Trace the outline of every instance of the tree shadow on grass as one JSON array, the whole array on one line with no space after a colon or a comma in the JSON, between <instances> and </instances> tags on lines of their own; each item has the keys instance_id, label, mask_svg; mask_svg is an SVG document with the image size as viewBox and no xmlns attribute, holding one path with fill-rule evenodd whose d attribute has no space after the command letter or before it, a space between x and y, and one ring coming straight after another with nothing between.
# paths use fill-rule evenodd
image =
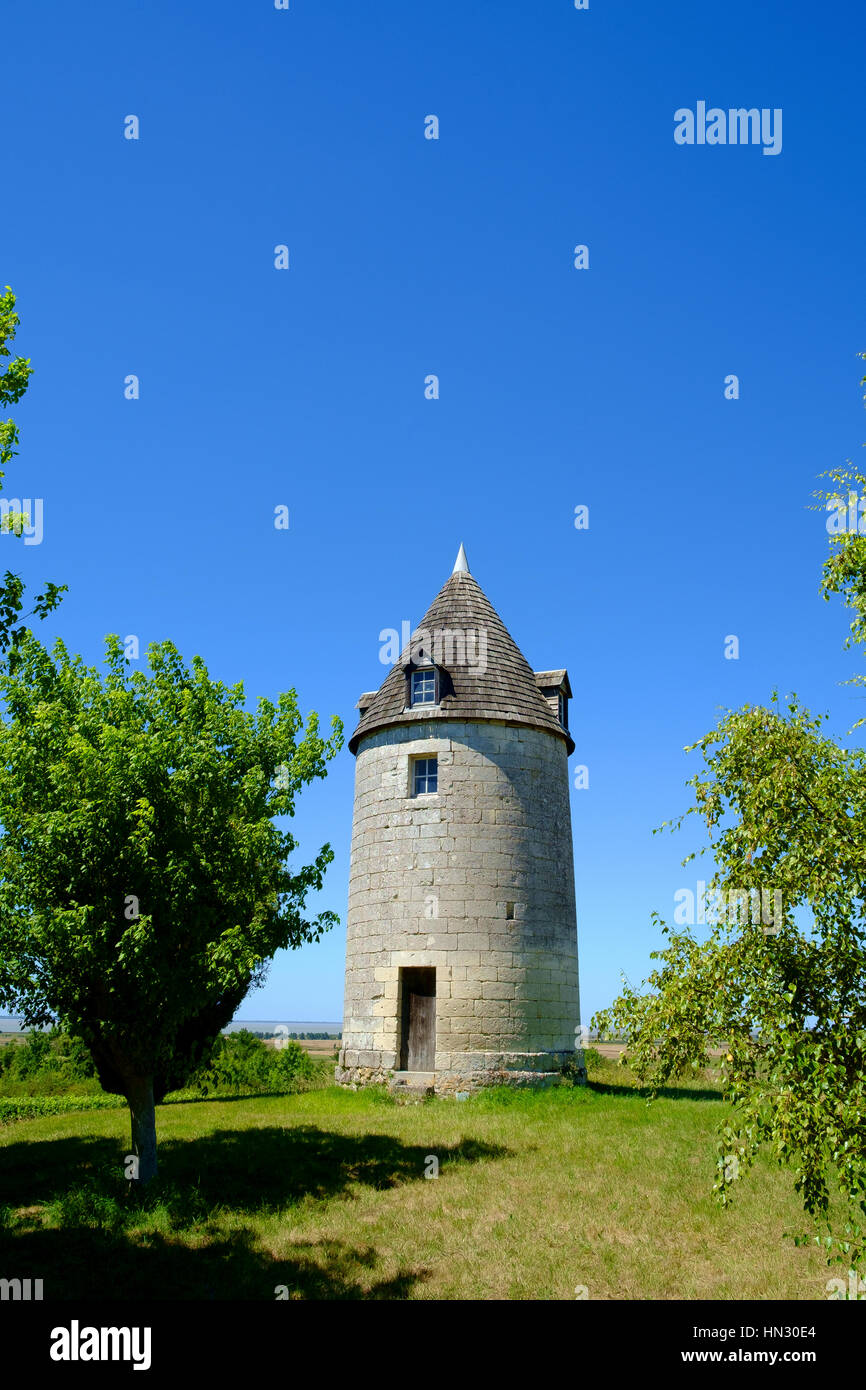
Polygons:
<instances>
[{"instance_id":1,"label":"tree shadow on grass","mask_svg":"<svg viewBox=\"0 0 866 1390\"><path fill-rule=\"evenodd\" d=\"M724 1098L721 1092L716 1090L680 1087L661 1087L654 1093L650 1086L633 1086L603 1083L591 1080L587 1082L587 1087L596 1094L623 1097L633 1097L649 1099L654 1095L659 1099L723 1102Z\"/></svg>"},{"instance_id":2,"label":"tree shadow on grass","mask_svg":"<svg viewBox=\"0 0 866 1390\"><path fill-rule=\"evenodd\" d=\"M356 1183L382 1190L424 1177L427 1157L435 1153L441 1169L451 1163L503 1158L511 1152L502 1146L466 1139L452 1146L434 1144L408 1145L390 1134L352 1135L306 1125L223 1130L190 1139L164 1138L159 1143L160 1174L143 1195L145 1209L157 1202L167 1207L175 1220L199 1219L219 1205L250 1214L278 1210L310 1197L323 1201L339 1195ZM61 1199L79 1187L126 1204L137 1194L123 1176L123 1158L129 1148L108 1138L68 1137L59 1139L13 1143L1 1150L0 1201L13 1207Z\"/></svg>"},{"instance_id":3,"label":"tree shadow on grass","mask_svg":"<svg viewBox=\"0 0 866 1390\"><path fill-rule=\"evenodd\" d=\"M270 1099L283 1099L314 1093L317 1088L310 1088L306 1090L239 1090L235 1093L219 1093L207 1095L182 1095L172 1091L161 1101L157 1110L157 1119L163 1106L167 1107L203 1104L229 1104L235 1102Z\"/></svg>"},{"instance_id":4,"label":"tree shadow on grass","mask_svg":"<svg viewBox=\"0 0 866 1390\"><path fill-rule=\"evenodd\" d=\"M212 1224L225 1212L231 1219L284 1213L291 1223L291 1208L301 1202L347 1198L358 1185L385 1191L424 1178L429 1155L435 1154L444 1177L450 1164L504 1158L510 1149L469 1139L453 1145L408 1145L387 1134L347 1135L310 1126L224 1130L188 1140L168 1138L160 1142L160 1175L141 1193L122 1176L123 1146L112 1139L75 1137L7 1145L1 1152L0 1201L18 1211L0 1235L0 1273L7 1277L44 1278L46 1298L273 1298L275 1286L287 1285L290 1298L404 1298L425 1271L407 1268L380 1280L371 1277L380 1259L372 1247L353 1248L337 1241L293 1246L288 1259L277 1259L257 1247L255 1232L242 1225L227 1233ZM51 1205L51 1226L41 1225L41 1205Z\"/></svg>"},{"instance_id":5,"label":"tree shadow on grass","mask_svg":"<svg viewBox=\"0 0 866 1390\"><path fill-rule=\"evenodd\" d=\"M505 1157L510 1151L501 1146L468 1139L451 1146L433 1144L409 1145L389 1134L351 1135L309 1125L285 1127L261 1127L244 1130L219 1130L194 1141L167 1139L160 1145L165 1171L179 1192L192 1189L207 1206L223 1202L234 1209L260 1213L294 1204L306 1198L324 1201L340 1195L356 1184L383 1190L424 1178L427 1157L435 1152L441 1169L452 1163Z\"/></svg>"},{"instance_id":6,"label":"tree shadow on grass","mask_svg":"<svg viewBox=\"0 0 866 1390\"><path fill-rule=\"evenodd\" d=\"M0 1243L5 1274L43 1279L43 1301L87 1300L108 1301L164 1301L241 1299L273 1301L278 1297L293 1300L399 1300L407 1298L413 1287L430 1277L426 1268L404 1266L389 1276L375 1277L382 1260L372 1246L354 1246L337 1240L293 1244L289 1258L274 1257L257 1246L252 1232L242 1229L208 1239L207 1243L193 1247L155 1232L142 1236L84 1227L75 1229L23 1230L6 1234Z\"/></svg>"}]
</instances>

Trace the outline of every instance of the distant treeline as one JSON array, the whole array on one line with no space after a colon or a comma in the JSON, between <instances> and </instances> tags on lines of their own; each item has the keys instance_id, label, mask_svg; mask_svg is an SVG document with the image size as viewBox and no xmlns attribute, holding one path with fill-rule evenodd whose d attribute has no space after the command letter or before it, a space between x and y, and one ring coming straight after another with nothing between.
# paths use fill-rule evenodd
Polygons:
<instances>
[{"instance_id":1,"label":"distant treeline","mask_svg":"<svg viewBox=\"0 0 866 1390\"><path fill-rule=\"evenodd\" d=\"M342 1033L322 1032L291 1032L287 1034L283 1032L268 1032L249 1030L242 1031L250 1031L252 1036L261 1039L269 1039L281 1037L297 1040L338 1040L342 1039Z\"/></svg>"}]
</instances>

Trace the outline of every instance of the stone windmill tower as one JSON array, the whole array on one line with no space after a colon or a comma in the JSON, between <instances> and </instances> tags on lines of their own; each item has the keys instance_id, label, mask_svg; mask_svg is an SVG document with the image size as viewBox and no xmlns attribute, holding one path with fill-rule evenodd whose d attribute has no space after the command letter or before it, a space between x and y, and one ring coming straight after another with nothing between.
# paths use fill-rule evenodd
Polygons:
<instances>
[{"instance_id":1,"label":"stone windmill tower","mask_svg":"<svg viewBox=\"0 0 866 1390\"><path fill-rule=\"evenodd\" d=\"M445 1093L484 1084L545 1083L573 1053L579 1016L577 940L567 757L575 747L568 731L569 680L565 670L533 672L470 572L462 545L455 568L379 690L360 697L358 725L348 745L357 757L349 897L344 1025L337 1081L352 1086L388 1080Z\"/></svg>"}]
</instances>

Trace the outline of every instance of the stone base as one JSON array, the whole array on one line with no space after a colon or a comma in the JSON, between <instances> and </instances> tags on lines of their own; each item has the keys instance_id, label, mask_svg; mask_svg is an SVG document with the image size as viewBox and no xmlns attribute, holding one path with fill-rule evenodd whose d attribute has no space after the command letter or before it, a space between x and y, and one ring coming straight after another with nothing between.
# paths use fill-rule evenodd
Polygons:
<instances>
[{"instance_id":1,"label":"stone base","mask_svg":"<svg viewBox=\"0 0 866 1390\"><path fill-rule=\"evenodd\" d=\"M457 1092L466 1093L474 1093L486 1087L495 1086L547 1088L558 1083L559 1071L524 1070L488 1068L475 1070L462 1074L437 1074L434 1084L435 1094L441 1096L454 1096Z\"/></svg>"},{"instance_id":2,"label":"stone base","mask_svg":"<svg viewBox=\"0 0 866 1390\"><path fill-rule=\"evenodd\" d=\"M394 1072L388 1084L389 1093L398 1101L421 1101L435 1094L435 1074L430 1072Z\"/></svg>"},{"instance_id":3,"label":"stone base","mask_svg":"<svg viewBox=\"0 0 866 1390\"><path fill-rule=\"evenodd\" d=\"M568 1060L577 1066L576 1084L586 1084L582 1051L546 1053L481 1053L451 1054L447 1059L447 1065L438 1067L431 1073L417 1073L417 1084L413 1086L413 1073L395 1071L382 1065L343 1065L343 1054L334 1073L337 1084L353 1089L365 1086L387 1084L393 1093L408 1091L446 1096L475 1091L491 1086L531 1087L544 1088L557 1083L564 1063Z\"/></svg>"},{"instance_id":4,"label":"stone base","mask_svg":"<svg viewBox=\"0 0 866 1390\"><path fill-rule=\"evenodd\" d=\"M338 1065L335 1070L335 1080L337 1084L345 1086L351 1089L357 1089L362 1086L380 1085L387 1084L392 1074L380 1067L361 1067L357 1066L345 1067Z\"/></svg>"}]
</instances>

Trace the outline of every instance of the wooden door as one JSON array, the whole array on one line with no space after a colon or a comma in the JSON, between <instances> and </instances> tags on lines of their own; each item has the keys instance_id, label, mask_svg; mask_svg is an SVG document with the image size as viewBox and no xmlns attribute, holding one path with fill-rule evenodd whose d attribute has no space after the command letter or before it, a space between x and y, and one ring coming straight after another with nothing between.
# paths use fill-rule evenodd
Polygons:
<instances>
[{"instance_id":1,"label":"wooden door","mask_svg":"<svg viewBox=\"0 0 866 1390\"><path fill-rule=\"evenodd\" d=\"M412 993L410 997L407 1070L428 1072L434 1070L435 1050L435 996Z\"/></svg>"},{"instance_id":2,"label":"wooden door","mask_svg":"<svg viewBox=\"0 0 866 1390\"><path fill-rule=\"evenodd\" d=\"M427 967L413 967L402 969L402 1031L400 1055L401 1068L410 1071L432 1072L435 1065L435 1034L436 1010L435 969Z\"/></svg>"}]
</instances>

